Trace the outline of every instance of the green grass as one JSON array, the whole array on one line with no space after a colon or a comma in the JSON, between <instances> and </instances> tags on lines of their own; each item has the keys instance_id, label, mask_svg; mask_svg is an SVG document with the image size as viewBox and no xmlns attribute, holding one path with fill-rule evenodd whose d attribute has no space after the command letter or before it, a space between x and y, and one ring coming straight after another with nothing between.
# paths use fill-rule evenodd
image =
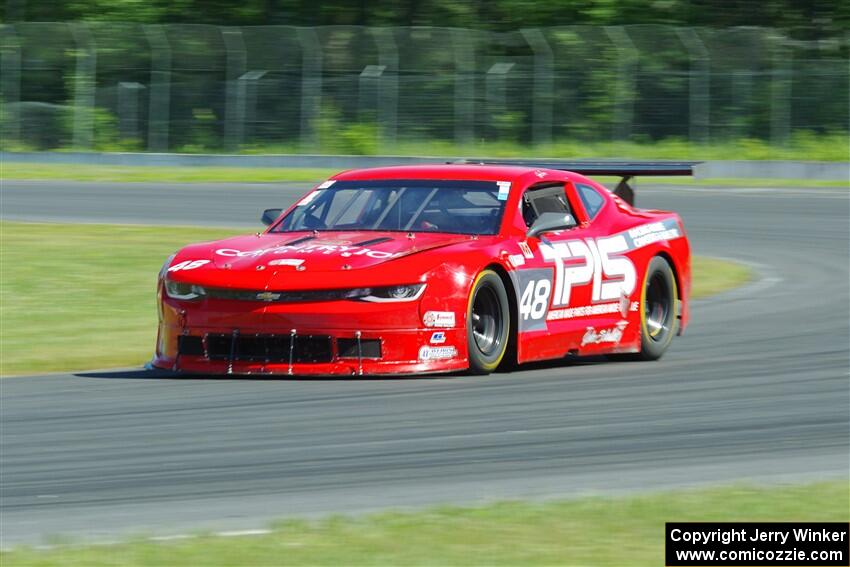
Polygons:
<instances>
[{"instance_id":1,"label":"green grass","mask_svg":"<svg viewBox=\"0 0 850 567\"><path fill-rule=\"evenodd\" d=\"M1 222L0 227L0 363L0 375L6 375L138 365L150 359L155 339L155 278L165 258L187 243L220 238L241 232L236 230L137 226ZM693 297L700 297L739 285L750 278L750 270L729 262L695 257L693 267L694 280Z\"/></svg>"},{"instance_id":2,"label":"green grass","mask_svg":"<svg viewBox=\"0 0 850 567\"><path fill-rule=\"evenodd\" d=\"M2 164L2 179L84 181L132 182L237 182L241 183L264 182L318 182L340 171L336 170L291 168L199 167L167 167L43 164L7 162Z\"/></svg>"},{"instance_id":3,"label":"green grass","mask_svg":"<svg viewBox=\"0 0 850 567\"><path fill-rule=\"evenodd\" d=\"M1 179L120 182L178 182L185 183L218 182L249 183L304 182L315 183L342 171L338 169L273 168L220 167L172 167L43 164L4 162L0 168ZM738 178L696 179L681 177L649 177L638 180L638 189L645 184L672 184L688 186L738 187L850 187L850 181L827 180L749 178ZM596 177L601 182L616 183L620 178L608 177Z\"/></svg>"},{"instance_id":4,"label":"green grass","mask_svg":"<svg viewBox=\"0 0 850 567\"><path fill-rule=\"evenodd\" d=\"M272 534L238 537L205 535L168 542L154 542L140 538L117 544L96 546L62 546L46 550L20 548L0 554L0 562L5 567L87 566L92 567L200 566L343 565L539 565L664 566L664 523L670 521L848 521L848 485L846 480L798 486L768 487L741 486L665 492L612 498L596 497L544 503L518 502L497 503L475 508L446 507L406 513L390 512L362 517L333 517L317 521L285 521L274 524Z\"/></svg>"},{"instance_id":5,"label":"green grass","mask_svg":"<svg viewBox=\"0 0 850 567\"><path fill-rule=\"evenodd\" d=\"M719 141L707 144L693 143L681 138L669 138L660 140L587 142L575 140L557 141L550 144L534 145L511 142L484 142L461 146L446 141L434 141L400 142L391 147L394 155L416 155L476 157L528 157L576 159L585 158L657 159L690 160L794 160L817 161L847 161L850 154L850 139L846 132L825 134L800 131L794 133L784 145L772 144L764 140L748 138ZM260 153L288 153L285 148L258 148Z\"/></svg>"},{"instance_id":6,"label":"green grass","mask_svg":"<svg viewBox=\"0 0 850 567\"><path fill-rule=\"evenodd\" d=\"M697 299L714 295L741 286L752 279L753 273L749 267L742 264L714 258L702 257L692 257L692 298Z\"/></svg>"},{"instance_id":7,"label":"green grass","mask_svg":"<svg viewBox=\"0 0 850 567\"><path fill-rule=\"evenodd\" d=\"M508 140L495 142L481 140L466 144L457 144L448 140L426 139L400 140L390 145L380 143L374 125L354 124L326 124L321 145L307 150L297 142L272 144L262 143L243 146L238 153L254 155L261 154L295 154L304 153L332 155L376 155L460 157L497 157L590 158L721 160L776 160L847 161L850 154L850 138L846 132L819 133L801 130L793 132L786 142L778 144L755 138L717 139L709 143L697 143L678 137L655 140L646 138L627 141L588 141L572 139L562 139L546 144L533 144ZM187 145L170 149L177 153L220 153L222 148L214 145ZM96 146L96 151L111 152L131 151L126 144L101 143ZM6 151L36 151L34 147L8 140ZM62 148L53 151L74 151L74 148Z\"/></svg>"},{"instance_id":8,"label":"green grass","mask_svg":"<svg viewBox=\"0 0 850 567\"><path fill-rule=\"evenodd\" d=\"M2 325L0 329L0 375L141 364L150 358L155 340L155 283L157 274L164 260L182 246L194 241L215 239L237 232L217 229L145 227L113 225L38 224L1 222L0 267L0 305L2 309Z\"/></svg>"}]
</instances>

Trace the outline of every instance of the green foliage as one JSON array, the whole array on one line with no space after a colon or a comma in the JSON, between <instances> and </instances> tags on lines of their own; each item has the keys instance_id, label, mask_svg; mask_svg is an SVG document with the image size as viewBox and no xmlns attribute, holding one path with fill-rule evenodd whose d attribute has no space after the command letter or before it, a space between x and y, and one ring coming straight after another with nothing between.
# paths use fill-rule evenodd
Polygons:
<instances>
[{"instance_id":1,"label":"green foliage","mask_svg":"<svg viewBox=\"0 0 850 567\"><path fill-rule=\"evenodd\" d=\"M327 154L370 155L386 154L404 156L487 157L592 158L724 160L778 160L847 161L850 157L850 139L845 133L818 134L808 131L795 131L784 145L775 145L761 139L747 138L725 140L707 144L694 143L679 137L673 137L657 140L602 142L575 140L562 140L543 145L522 144L511 141L493 142L482 141L466 145L459 145L447 140L425 139L414 141L399 141L390 148L381 147L376 125L364 123L345 124L337 120L323 117L317 121L320 140L318 147L305 148L297 144L265 144L257 142L241 147L240 154L290 154L305 151ZM142 149L138 140L106 143L105 136L97 139L98 151L133 151ZM206 153L220 149L215 138L210 138L207 145L203 143L187 144L177 149L182 153ZM48 149L26 141L17 144L4 140L7 151L25 151L35 149Z\"/></svg>"},{"instance_id":2,"label":"green foliage","mask_svg":"<svg viewBox=\"0 0 850 567\"><path fill-rule=\"evenodd\" d=\"M664 562L664 524L668 521L825 521L846 522L848 518L848 486L846 480L815 484L767 487L740 486L683 490L617 497L587 497L573 500L542 502L497 502L478 507L443 507L411 512L386 512L364 517L335 516L316 521L287 520L276 523L269 534L237 537L223 537L206 534L168 542L155 542L140 537L115 545L62 545L46 550L20 548L0 553L4 567L70 566L109 567L183 566L280 565L489 565L550 565L659 566Z\"/></svg>"},{"instance_id":3,"label":"green foliage","mask_svg":"<svg viewBox=\"0 0 850 567\"><path fill-rule=\"evenodd\" d=\"M106 21L128 21L144 23L181 22L244 25L282 24L311 26L315 25L448 26L510 30L525 27L580 24L619 25L625 23L656 23L723 27L750 25L756 20L760 25L793 28L816 39L824 31L841 33L850 27L850 9L846 2L801 2L794 0L763 0L755 4L748 0L712 0L697 2L682 0L578 0L571 2L552 0L490 0L486 2L447 0L375 0L368 2L352 2L345 0L327 0L320 2L301 0L244 0L237 4L222 0L154 0L147 2L132 0L27 0L27 2L6 2L2 20L56 21L80 19Z\"/></svg>"},{"instance_id":4,"label":"green foliage","mask_svg":"<svg viewBox=\"0 0 850 567\"><path fill-rule=\"evenodd\" d=\"M343 123L340 111L335 106L325 105L322 110L320 117L316 119L315 124L320 143L318 150L322 153L331 154L374 155L378 153L378 129L376 124L365 122Z\"/></svg>"}]
</instances>

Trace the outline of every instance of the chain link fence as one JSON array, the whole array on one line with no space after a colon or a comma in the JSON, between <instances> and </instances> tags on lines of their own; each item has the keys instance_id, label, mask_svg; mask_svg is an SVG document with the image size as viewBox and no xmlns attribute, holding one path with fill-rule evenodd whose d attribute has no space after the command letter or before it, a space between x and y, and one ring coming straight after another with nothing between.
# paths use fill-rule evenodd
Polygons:
<instances>
[{"instance_id":1,"label":"chain link fence","mask_svg":"<svg viewBox=\"0 0 850 567\"><path fill-rule=\"evenodd\" d=\"M778 30L761 28L704 29L649 25L606 27L577 26L525 29L507 34L455 28L376 28L348 26L305 28L282 26L239 27L74 23L20 23L0 28L2 67L0 119L5 148L156 151L243 151L393 154L406 144L427 143L433 147L482 143L545 144L565 140L584 142L649 141L674 138L703 144L751 137L780 145L796 132L847 133L850 120L849 37L833 37L814 42L794 41Z\"/></svg>"}]
</instances>

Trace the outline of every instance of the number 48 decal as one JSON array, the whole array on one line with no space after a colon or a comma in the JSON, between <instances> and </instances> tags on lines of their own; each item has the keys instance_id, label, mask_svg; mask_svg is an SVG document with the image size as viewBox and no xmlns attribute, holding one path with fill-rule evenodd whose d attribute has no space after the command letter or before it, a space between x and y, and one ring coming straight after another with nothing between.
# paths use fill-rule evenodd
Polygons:
<instances>
[{"instance_id":1,"label":"number 48 decal","mask_svg":"<svg viewBox=\"0 0 850 567\"><path fill-rule=\"evenodd\" d=\"M551 281L543 279L539 280L530 280L522 294L520 302L519 309L522 318L526 320L530 318L535 320L540 319L544 316L548 307L551 288Z\"/></svg>"}]
</instances>

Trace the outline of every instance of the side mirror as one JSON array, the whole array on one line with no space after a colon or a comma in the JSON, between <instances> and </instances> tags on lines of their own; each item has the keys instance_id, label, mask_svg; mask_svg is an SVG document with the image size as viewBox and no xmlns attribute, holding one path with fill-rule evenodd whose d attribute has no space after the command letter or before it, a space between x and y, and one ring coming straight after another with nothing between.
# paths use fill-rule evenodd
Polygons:
<instances>
[{"instance_id":1,"label":"side mirror","mask_svg":"<svg viewBox=\"0 0 850 567\"><path fill-rule=\"evenodd\" d=\"M266 209L262 215L261 220L264 225L269 226L274 223L281 214L283 209L277 208L272 209Z\"/></svg>"},{"instance_id":2,"label":"side mirror","mask_svg":"<svg viewBox=\"0 0 850 567\"><path fill-rule=\"evenodd\" d=\"M542 214L537 218L527 232L527 238L538 237L541 233L573 228L577 226L577 223L571 214L548 212Z\"/></svg>"}]
</instances>

